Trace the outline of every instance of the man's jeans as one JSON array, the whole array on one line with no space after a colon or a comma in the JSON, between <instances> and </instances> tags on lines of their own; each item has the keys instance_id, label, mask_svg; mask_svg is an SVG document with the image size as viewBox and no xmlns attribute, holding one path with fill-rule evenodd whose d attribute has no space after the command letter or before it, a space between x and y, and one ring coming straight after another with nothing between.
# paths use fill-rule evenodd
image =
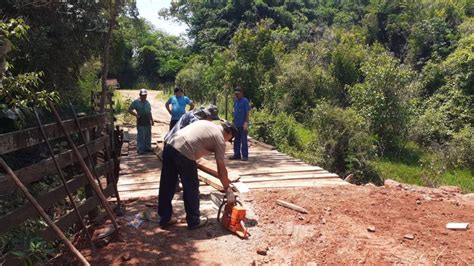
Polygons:
<instances>
[{"instance_id":1,"label":"man's jeans","mask_svg":"<svg viewBox=\"0 0 474 266\"><path fill-rule=\"evenodd\" d=\"M172 200L175 193L175 187L178 180L178 174L181 179L183 187L183 197L186 214L186 218L188 226L194 226L200 223L200 212L199 183L196 162L189 159L180 153L171 145L164 146L162 168L159 188L158 205L158 213L160 217L159 221L160 225L166 225L171 218L172 214Z\"/></svg>"},{"instance_id":2,"label":"man's jeans","mask_svg":"<svg viewBox=\"0 0 474 266\"><path fill-rule=\"evenodd\" d=\"M248 132L244 131L243 127L237 127L238 131L238 133L234 140L234 157L239 158L241 158L241 154L243 158L248 158Z\"/></svg>"},{"instance_id":3,"label":"man's jeans","mask_svg":"<svg viewBox=\"0 0 474 266\"><path fill-rule=\"evenodd\" d=\"M151 126L137 126L137 147L138 153L144 153L150 151L151 151Z\"/></svg>"}]
</instances>

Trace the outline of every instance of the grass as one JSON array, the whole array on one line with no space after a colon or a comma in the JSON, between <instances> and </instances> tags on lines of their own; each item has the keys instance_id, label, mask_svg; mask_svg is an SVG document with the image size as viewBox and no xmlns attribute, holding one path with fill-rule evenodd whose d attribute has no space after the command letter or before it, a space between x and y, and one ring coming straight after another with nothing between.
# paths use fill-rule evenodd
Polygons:
<instances>
[{"instance_id":1,"label":"grass","mask_svg":"<svg viewBox=\"0 0 474 266\"><path fill-rule=\"evenodd\" d=\"M418 165L411 163L396 161L386 159L374 161L373 163L378 174L384 179L391 179L405 183L431 187L446 185L458 186L462 188L463 192L468 193L474 192L474 173L473 169L459 169L439 171L434 171L418 163Z\"/></svg>"}]
</instances>

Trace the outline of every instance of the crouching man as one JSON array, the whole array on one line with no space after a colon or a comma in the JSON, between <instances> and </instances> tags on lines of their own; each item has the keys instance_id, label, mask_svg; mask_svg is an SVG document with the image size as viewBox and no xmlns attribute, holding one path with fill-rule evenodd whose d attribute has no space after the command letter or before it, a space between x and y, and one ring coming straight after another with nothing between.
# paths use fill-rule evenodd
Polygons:
<instances>
[{"instance_id":1,"label":"crouching man","mask_svg":"<svg viewBox=\"0 0 474 266\"><path fill-rule=\"evenodd\" d=\"M218 172L218 177L229 198L233 198L227 171L225 164L225 142L230 141L236 136L237 130L233 125L228 122L218 125L206 120L201 120L193 123L182 129L177 132L164 148L163 155L163 163L160 181L158 203L159 222L161 227L166 227L176 223L176 218L172 218L172 200L175 193L175 186L179 175L183 186L183 196L188 229L194 229L199 228L207 224L207 217L200 217L200 210L199 183L196 160L211 153L214 153Z\"/></svg>"}]
</instances>

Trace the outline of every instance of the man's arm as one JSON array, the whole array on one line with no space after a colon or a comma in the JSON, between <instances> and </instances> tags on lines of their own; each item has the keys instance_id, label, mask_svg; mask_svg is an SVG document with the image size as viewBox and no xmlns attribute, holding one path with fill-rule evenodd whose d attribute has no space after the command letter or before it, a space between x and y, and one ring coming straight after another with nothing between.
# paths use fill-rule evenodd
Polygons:
<instances>
[{"instance_id":1,"label":"man's arm","mask_svg":"<svg viewBox=\"0 0 474 266\"><path fill-rule=\"evenodd\" d=\"M247 103L247 112L245 118L243 127L244 131L248 131L249 118L250 110L250 106L248 102Z\"/></svg>"},{"instance_id":2,"label":"man's arm","mask_svg":"<svg viewBox=\"0 0 474 266\"><path fill-rule=\"evenodd\" d=\"M217 169L218 173L218 177L222 184L225 192L226 191L228 190L230 184L230 180L228 178L228 173L225 165L225 161L223 160L216 159Z\"/></svg>"},{"instance_id":3,"label":"man's arm","mask_svg":"<svg viewBox=\"0 0 474 266\"><path fill-rule=\"evenodd\" d=\"M133 103L129 106L128 113L129 113L134 116L138 119L139 117L138 112L136 112L134 107L133 104Z\"/></svg>"},{"instance_id":4,"label":"man's arm","mask_svg":"<svg viewBox=\"0 0 474 266\"><path fill-rule=\"evenodd\" d=\"M170 103L168 100L165 105L166 108L169 114L171 115Z\"/></svg>"},{"instance_id":5,"label":"man's arm","mask_svg":"<svg viewBox=\"0 0 474 266\"><path fill-rule=\"evenodd\" d=\"M190 107L189 111L193 110L195 106L193 102L191 100L189 104L190 106Z\"/></svg>"},{"instance_id":6,"label":"man's arm","mask_svg":"<svg viewBox=\"0 0 474 266\"><path fill-rule=\"evenodd\" d=\"M152 113L150 111L150 121L152 126L154 126L154 121Z\"/></svg>"}]
</instances>

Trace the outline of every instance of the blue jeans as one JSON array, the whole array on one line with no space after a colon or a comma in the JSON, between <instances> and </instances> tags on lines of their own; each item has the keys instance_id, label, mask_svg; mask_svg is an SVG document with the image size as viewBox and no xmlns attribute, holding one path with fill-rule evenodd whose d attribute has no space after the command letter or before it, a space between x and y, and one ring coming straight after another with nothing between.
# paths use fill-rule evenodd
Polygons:
<instances>
[{"instance_id":1,"label":"blue jeans","mask_svg":"<svg viewBox=\"0 0 474 266\"><path fill-rule=\"evenodd\" d=\"M195 161L189 159L180 153L171 145L166 145L164 148L163 155L162 168L160 180L158 200L158 207L159 221L160 225L166 225L172 217L172 202L175 192L175 188L179 176L183 185L183 197L186 214L186 218L188 226L194 226L200 223L200 211L199 182L197 170L197 165Z\"/></svg>"},{"instance_id":2,"label":"blue jeans","mask_svg":"<svg viewBox=\"0 0 474 266\"><path fill-rule=\"evenodd\" d=\"M137 126L137 147L138 153L142 153L146 152L151 151L151 126Z\"/></svg>"},{"instance_id":3,"label":"blue jeans","mask_svg":"<svg viewBox=\"0 0 474 266\"><path fill-rule=\"evenodd\" d=\"M243 158L248 158L248 132L244 131L243 127L237 127L238 131L237 135L234 139L234 157L239 158L241 158L241 154Z\"/></svg>"}]
</instances>

